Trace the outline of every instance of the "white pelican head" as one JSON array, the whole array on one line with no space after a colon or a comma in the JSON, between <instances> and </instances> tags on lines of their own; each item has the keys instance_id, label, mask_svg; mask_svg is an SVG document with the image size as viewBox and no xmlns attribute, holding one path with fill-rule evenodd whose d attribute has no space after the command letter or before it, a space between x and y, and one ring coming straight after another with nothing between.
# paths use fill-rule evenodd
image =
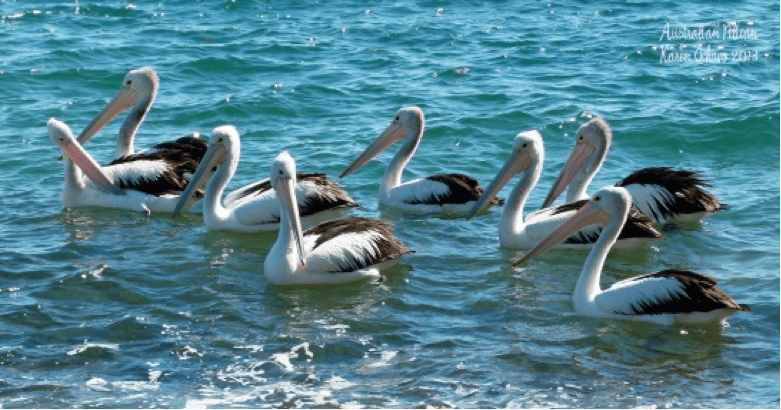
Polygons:
<instances>
[{"instance_id":1,"label":"white pelican head","mask_svg":"<svg viewBox=\"0 0 781 410\"><path fill-rule=\"evenodd\" d=\"M97 187L106 192L118 195L125 195L124 191L116 185L111 177L104 173L100 166L83 148L75 139L70 129L64 122L51 118L47 123L47 129L50 135L51 140L56 144L63 154L79 168Z\"/></svg>"},{"instance_id":2,"label":"white pelican head","mask_svg":"<svg viewBox=\"0 0 781 410\"><path fill-rule=\"evenodd\" d=\"M144 67L132 70L124 78L122 87L108 103L95 116L78 137L78 142L83 144L91 138L115 117L128 109L133 108L138 117L127 119L134 122L136 126L140 123L148 108L153 102L156 96L159 84L159 77L152 67Z\"/></svg>"},{"instance_id":3,"label":"white pelican head","mask_svg":"<svg viewBox=\"0 0 781 410\"><path fill-rule=\"evenodd\" d=\"M207 150L186 188L182 193L172 213L172 217L176 217L186 203L195 193L197 187L201 185L202 181L212 176L212 169L220 170L226 167L229 169L223 172L234 173L240 157L240 139L238 131L233 125L223 125L213 129Z\"/></svg>"},{"instance_id":4,"label":"white pelican head","mask_svg":"<svg viewBox=\"0 0 781 410\"><path fill-rule=\"evenodd\" d=\"M408 140L415 143L409 146L409 150L414 150L425 128L425 118L422 109L415 106L400 108L392 121L376 140L347 167L340 176L341 178L359 169L373 158L398 141L403 140Z\"/></svg>"},{"instance_id":5,"label":"white pelican head","mask_svg":"<svg viewBox=\"0 0 781 410\"><path fill-rule=\"evenodd\" d=\"M543 161L544 153L542 135L536 130L532 130L518 133L513 142L512 152L501 169L470 211L467 217L468 220L490 203L490 199L496 196L501 189L508 183L510 179L519 173L527 170L533 165Z\"/></svg>"},{"instance_id":6,"label":"white pelican head","mask_svg":"<svg viewBox=\"0 0 781 410\"><path fill-rule=\"evenodd\" d=\"M546 198L541 208L549 207L573 180L577 180L579 186L586 187L590 181L599 169L606 156L612 141L612 132L608 123L602 117L596 117L578 128L575 137L575 145Z\"/></svg>"}]
</instances>

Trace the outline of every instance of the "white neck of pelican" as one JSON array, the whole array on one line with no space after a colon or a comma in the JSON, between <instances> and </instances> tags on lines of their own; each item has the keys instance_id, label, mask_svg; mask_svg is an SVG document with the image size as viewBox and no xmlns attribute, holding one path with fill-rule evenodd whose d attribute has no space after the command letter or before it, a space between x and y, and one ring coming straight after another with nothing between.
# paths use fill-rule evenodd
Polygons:
<instances>
[{"instance_id":1,"label":"white neck of pelican","mask_svg":"<svg viewBox=\"0 0 781 410\"><path fill-rule=\"evenodd\" d=\"M574 177L567 190L567 194L565 200L565 204L584 199L588 199L587 189L596 172L586 173L588 172L582 172Z\"/></svg>"},{"instance_id":2,"label":"white neck of pelican","mask_svg":"<svg viewBox=\"0 0 781 410\"><path fill-rule=\"evenodd\" d=\"M134 138L137 131L145 117L154 100L154 95L144 97L130 109L130 111L120 127L115 154L115 159L124 156L134 154Z\"/></svg>"},{"instance_id":3,"label":"white neck of pelican","mask_svg":"<svg viewBox=\"0 0 781 410\"><path fill-rule=\"evenodd\" d=\"M594 151L579 171L575 173L567 189L567 194L564 202L567 203L590 198L587 192L588 187L593 179L600 169L606 155L605 147L601 146Z\"/></svg>"},{"instance_id":4,"label":"white neck of pelican","mask_svg":"<svg viewBox=\"0 0 781 410\"><path fill-rule=\"evenodd\" d=\"M404 140L399 150L394 156L387 167L380 186L380 194L383 196L388 196L391 189L395 188L401 184L403 171L405 167L413 156L419 144L423 134L423 127L421 124L417 129L409 131L407 136Z\"/></svg>"},{"instance_id":5,"label":"white neck of pelican","mask_svg":"<svg viewBox=\"0 0 781 410\"><path fill-rule=\"evenodd\" d=\"M303 234L298 216L299 212L297 205L295 192L296 186L295 167L292 162L287 164L287 175L277 168L277 159L272 169L271 182L279 199L280 213L280 221L278 237L271 249L264 264L264 271L267 277L271 278L272 282L281 282L284 277L306 270L306 253L303 242ZM284 155L288 154L284 151L277 158L285 161ZM278 171L280 176L276 176L274 170Z\"/></svg>"},{"instance_id":6,"label":"white neck of pelican","mask_svg":"<svg viewBox=\"0 0 781 410\"><path fill-rule=\"evenodd\" d=\"M520 180L513 188L505 202L499 224L500 228L500 237L513 238L517 236L524 227L524 211L525 203L530 193L538 181L542 170L542 159L538 156L533 159L529 167L523 172Z\"/></svg>"},{"instance_id":7,"label":"white neck of pelican","mask_svg":"<svg viewBox=\"0 0 781 410\"><path fill-rule=\"evenodd\" d=\"M269 256L276 264L285 268L285 270L292 272L297 271L301 263L300 262L299 250L295 238L293 224L287 211L281 208L280 213L280 219L279 232L277 240L273 246Z\"/></svg>"},{"instance_id":8,"label":"white neck of pelican","mask_svg":"<svg viewBox=\"0 0 781 410\"><path fill-rule=\"evenodd\" d=\"M65 171L64 170L65 182L64 180L65 188L65 192L70 191L68 190L80 191L84 190L86 186L86 177L74 162L67 155L63 155L63 160Z\"/></svg>"},{"instance_id":9,"label":"white neck of pelican","mask_svg":"<svg viewBox=\"0 0 781 410\"><path fill-rule=\"evenodd\" d=\"M235 156L230 155L211 177L206 187L203 200L203 216L207 226L212 226L216 220L226 220L230 215L230 211L223 206L222 201L222 196L227 185L234 175L239 161Z\"/></svg>"},{"instance_id":10,"label":"white neck of pelican","mask_svg":"<svg viewBox=\"0 0 781 410\"><path fill-rule=\"evenodd\" d=\"M573 177L568 187L565 203L569 203L575 201L589 198L587 191L589 185L600 169L605 160L609 147L609 142L598 141L592 153L583 166Z\"/></svg>"},{"instance_id":11,"label":"white neck of pelican","mask_svg":"<svg viewBox=\"0 0 781 410\"><path fill-rule=\"evenodd\" d=\"M600 279L603 268L607 257L610 250L615 243L627 218L628 204L621 214L615 213L610 216L609 222L605 225L598 239L594 244L587 258L584 263L581 273L577 281L573 296L573 300L576 310L580 311L582 306L593 301L596 295L601 292Z\"/></svg>"}]
</instances>

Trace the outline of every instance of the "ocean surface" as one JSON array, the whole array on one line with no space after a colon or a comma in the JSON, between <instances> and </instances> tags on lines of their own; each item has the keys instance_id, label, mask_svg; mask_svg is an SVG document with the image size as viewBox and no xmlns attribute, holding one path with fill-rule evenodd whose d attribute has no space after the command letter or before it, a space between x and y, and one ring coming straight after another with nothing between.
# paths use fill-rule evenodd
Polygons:
<instances>
[{"instance_id":1,"label":"ocean surface","mask_svg":"<svg viewBox=\"0 0 781 410\"><path fill-rule=\"evenodd\" d=\"M624 2L406 1L368 6L360 2L155 1L0 2L0 173L0 408L78 407L368 407L779 408L779 3L767 1ZM385 128L400 107L418 104L426 113L426 133L404 179L442 172L464 172L487 186L507 157L515 134L537 128L545 138L546 162L539 186L531 193L530 210L540 205L573 145L576 127L598 114L609 120L615 133L612 148L590 191L612 184L640 167L663 166L701 171L728 209L697 223L665 229L666 238L644 249L610 253L602 284L676 266L716 277L722 289L753 310L736 314L724 325L663 326L580 317L573 309L571 297L586 251L552 251L516 269L509 265L524 253L498 247L499 207L472 219L407 214L378 207L378 183L395 147L340 182L362 206L352 213L393 222L398 237L416 252L385 273L384 281L320 287L274 287L264 279L263 262L277 235L206 232L199 206L180 217L105 209L65 209L62 204L63 166L44 126L51 116L68 123L77 134L119 88L126 72L142 66L154 66L161 79L158 97L135 138L138 149L197 131L207 136L216 125L235 124L242 136L242 160L229 189L268 176L272 158L287 149L303 171L322 171L334 178ZM120 117L85 145L102 164L112 159Z\"/></svg>"}]
</instances>

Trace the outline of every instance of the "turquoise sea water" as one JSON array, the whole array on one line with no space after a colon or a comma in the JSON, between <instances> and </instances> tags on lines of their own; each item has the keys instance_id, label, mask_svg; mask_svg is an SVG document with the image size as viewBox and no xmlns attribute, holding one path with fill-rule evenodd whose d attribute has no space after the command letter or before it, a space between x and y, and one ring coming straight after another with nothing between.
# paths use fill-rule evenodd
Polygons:
<instances>
[{"instance_id":1,"label":"turquoise sea water","mask_svg":"<svg viewBox=\"0 0 781 410\"><path fill-rule=\"evenodd\" d=\"M233 2L0 2L0 142L0 204L0 407L676 407L779 408L779 4L775 2L589 2L431 1L368 6L355 2ZM613 148L591 189L613 183L637 168L663 165L700 171L712 181L712 192L731 207L697 224L664 231L667 238L644 250L611 253L602 284L670 267L689 268L717 278L722 288L753 310L733 315L728 327L692 325L669 327L583 318L574 312L570 297L586 252L555 250L517 269L509 264L523 253L498 247L499 208L471 220L410 215L377 208L377 189L390 151L341 182L363 206L354 213L392 221L400 238L417 253L405 257L381 282L332 287L280 288L267 284L261 267L276 235L206 232L198 211L179 218L102 209L64 209L60 199L64 171L44 126L54 116L79 132L116 91L128 69L152 65L162 78L159 95L136 139L137 148L231 122L242 134L242 158L231 188L267 176L272 158L284 148L294 154L301 170L324 171L334 178L380 133L402 105L421 105L427 116L427 132L404 177L462 171L488 184L505 160L516 132L538 128L545 138L546 166L529 206L540 204L573 144L573 132L592 115L603 115L614 128ZM102 163L112 158L118 119L85 146Z\"/></svg>"}]
</instances>

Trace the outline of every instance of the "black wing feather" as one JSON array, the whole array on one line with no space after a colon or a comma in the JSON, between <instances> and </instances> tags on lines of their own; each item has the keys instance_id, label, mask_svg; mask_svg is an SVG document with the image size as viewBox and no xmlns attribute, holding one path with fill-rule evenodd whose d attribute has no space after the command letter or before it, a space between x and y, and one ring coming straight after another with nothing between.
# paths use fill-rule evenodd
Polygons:
<instances>
[{"instance_id":1,"label":"black wing feather","mask_svg":"<svg viewBox=\"0 0 781 410\"><path fill-rule=\"evenodd\" d=\"M750 307L737 303L727 294L716 286L716 281L707 276L687 270L675 269L669 269L658 272L629 279L629 281L634 281L652 278L672 278L681 283L684 292L670 294L667 300L659 301L639 301L632 305L632 312L615 312L621 314L643 315L648 314L670 314L694 312L706 312L725 308L749 311Z\"/></svg>"},{"instance_id":2,"label":"black wing feather","mask_svg":"<svg viewBox=\"0 0 781 410\"><path fill-rule=\"evenodd\" d=\"M377 249L362 253L367 257L361 260L348 261L344 264L339 266L342 272L352 271L397 258L412 251L402 244L400 240L393 235L393 226L380 220L361 217L346 217L320 223L304 232L304 236L313 235L318 235L313 249L343 234L364 232L370 230L377 232L379 237L374 243Z\"/></svg>"},{"instance_id":3,"label":"black wing feather","mask_svg":"<svg viewBox=\"0 0 781 410\"><path fill-rule=\"evenodd\" d=\"M299 214L302 216L308 216L319 212L325 209L330 209L350 207L358 207L359 205L341 187L341 185L327 178L326 174L320 173L303 173L297 173L297 179L298 183L305 182L310 182L322 187L322 191L325 195L310 196L306 198L303 205L299 207ZM269 179L265 179L248 186L238 194L234 201L264 193L272 189Z\"/></svg>"},{"instance_id":4,"label":"black wing feather","mask_svg":"<svg viewBox=\"0 0 781 410\"><path fill-rule=\"evenodd\" d=\"M173 141L157 144L146 151L117 158L110 162L106 167L130 163L141 160L156 161L163 161L168 165L164 172L139 180L125 179L119 178L117 182L120 188L136 190L157 196L168 194L175 194L185 189L189 181L189 177L194 174L207 148L206 142L197 137L187 136ZM196 196L203 196L202 190L198 190Z\"/></svg>"},{"instance_id":5,"label":"black wing feather","mask_svg":"<svg viewBox=\"0 0 781 410\"><path fill-rule=\"evenodd\" d=\"M685 170L674 170L669 167L648 167L634 172L619 182L614 186L625 187L632 185L656 185L662 187L672 194L669 198L658 198L649 211L653 220L660 221L672 218L682 214L691 214L703 212L715 212L725 207L716 197L709 193L704 189L711 186L709 182L701 178L697 172Z\"/></svg>"},{"instance_id":6,"label":"black wing feather","mask_svg":"<svg viewBox=\"0 0 781 410\"><path fill-rule=\"evenodd\" d=\"M444 195L436 195L432 194L428 197L409 201L408 203L413 205L422 204L431 205L454 204L464 204L470 202L476 201L483 195L483 189L476 180L466 175L458 173L452 173L450 174L438 174L429 176L424 179L441 183L446 185L448 189ZM501 199L491 198L491 204L496 205L501 205L505 202Z\"/></svg>"}]
</instances>

